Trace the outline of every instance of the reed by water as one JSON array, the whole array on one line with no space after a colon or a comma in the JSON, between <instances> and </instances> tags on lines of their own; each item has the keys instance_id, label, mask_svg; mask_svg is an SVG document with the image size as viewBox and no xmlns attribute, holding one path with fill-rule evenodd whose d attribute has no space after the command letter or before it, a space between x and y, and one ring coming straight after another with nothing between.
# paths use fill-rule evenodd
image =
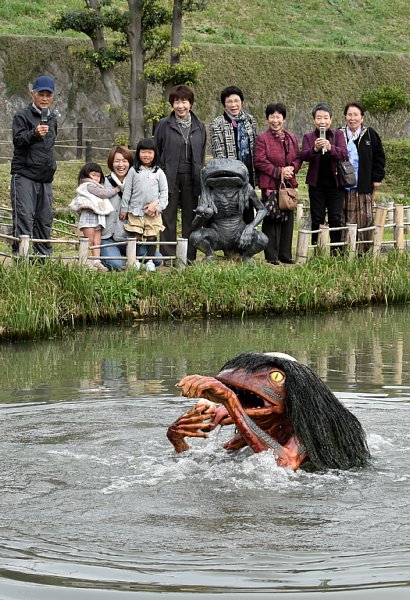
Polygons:
<instances>
[{"instance_id":1,"label":"reed by water","mask_svg":"<svg viewBox=\"0 0 410 600\"><path fill-rule=\"evenodd\" d=\"M1 297L0 304L0 340L28 340L63 334L77 325L86 323L121 322L139 319L180 319L213 316L240 316L295 313L330 310L374 303L401 303L410 301L410 254L391 252L377 259L365 256L349 262L345 257L318 257L303 265L272 267L263 262L244 264L222 260L214 264L200 263L181 271L171 268L153 273L132 271L101 273L53 261L40 264L19 261L10 267L0 266Z\"/></svg>"}]
</instances>

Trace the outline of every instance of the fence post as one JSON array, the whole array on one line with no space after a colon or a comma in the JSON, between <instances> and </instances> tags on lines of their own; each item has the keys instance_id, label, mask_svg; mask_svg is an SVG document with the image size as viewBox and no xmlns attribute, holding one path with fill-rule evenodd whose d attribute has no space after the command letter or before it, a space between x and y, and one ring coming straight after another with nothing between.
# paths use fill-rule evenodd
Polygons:
<instances>
[{"instance_id":1,"label":"fence post","mask_svg":"<svg viewBox=\"0 0 410 600\"><path fill-rule=\"evenodd\" d=\"M299 230L298 235L296 253L296 263L301 264L305 264L307 261L309 238L310 232L305 230Z\"/></svg>"},{"instance_id":2,"label":"fence post","mask_svg":"<svg viewBox=\"0 0 410 600\"><path fill-rule=\"evenodd\" d=\"M387 213L387 223L389 224L393 224L394 222L394 203L393 201L389 201L387 207L388 212Z\"/></svg>"},{"instance_id":3,"label":"fence post","mask_svg":"<svg viewBox=\"0 0 410 600\"><path fill-rule=\"evenodd\" d=\"M78 121L77 126L77 151L76 155L77 159L82 159L83 149L83 123Z\"/></svg>"},{"instance_id":4,"label":"fence post","mask_svg":"<svg viewBox=\"0 0 410 600\"><path fill-rule=\"evenodd\" d=\"M135 237L133 238L127 238L126 253L127 260L126 263L126 267L127 269L134 268L135 266L136 261L137 257L137 241Z\"/></svg>"},{"instance_id":5,"label":"fence post","mask_svg":"<svg viewBox=\"0 0 410 600\"><path fill-rule=\"evenodd\" d=\"M85 161L87 162L91 162L92 160L92 142L90 141L86 141L85 157Z\"/></svg>"},{"instance_id":6,"label":"fence post","mask_svg":"<svg viewBox=\"0 0 410 600\"><path fill-rule=\"evenodd\" d=\"M401 252L403 252L404 248L404 206L398 203L395 207L394 214L395 220L394 230L395 248Z\"/></svg>"},{"instance_id":7,"label":"fence post","mask_svg":"<svg viewBox=\"0 0 410 600\"><path fill-rule=\"evenodd\" d=\"M29 249L30 239L29 235L21 235L19 240L19 244L18 253L20 257L28 257L29 253Z\"/></svg>"},{"instance_id":8,"label":"fence post","mask_svg":"<svg viewBox=\"0 0 410 600\"><path fill-rule=\"evenodd\" d=\"M304 206L302 203L298 203L297 205L296 212L296 223L299 228L303 220L303 210Z\"/></svg>"},{"instance_id":9,"label":"fence post","mask_svg":"<svg viewBox=\"0 0 410 600\"><path fill-rule=\"evenodd\" d=\"M177 238L176 255L176 265L177 269L182 270L186 268L187 262L188 239L184 238Z\"/></svg>"},{"instance_id":10,"label":"fence post","mask_svg":"<svg viewBox=\"0 0 410 600\"><path fill-rule=\"evenodd\" d=\"M410 234L410 207L406 207L405 211L406 213L406 224L407 222L406 229L406 233L409 234Z\"/></svg>"},{"instance_id":11,"label":"fence post","mask_svg":"<svg viewBox=\"0 0 410 600\"><path fill-rule=\"evenodd\" d=\"M327 253L327 251L330 251L329 244L329 227L327 224L323 224L319 226L320 231L318 235L317 244L318 249L323 253Z\"/></svg>"},{"instance_id":12,"label":"fence post","mask_svg":"<svg viewBox=\"0 0 410 600\"><path fill-rule=\"evenodd\" d=\"M357 223L352 224L348 223L347 225L346 238L346 243L349 254L348 259L350 262L354 257L356 252L356 248L357 242L356 244L357 234Z\"/></svg>"},{"instance_id":13,"label":"fence post","mask_svg":"<svg viewBox=\"0 0 410 600\"><path fill-rule=\"evenodd\" d=\"M387 208L379 206L376 209L374 222L375 228L373 236L373 256L378 256L380 253L383 236L385 223L387 214Z\"/></svg>"},{"instance_id":14,"label":"fence post","mask_svg":"<svg viewBox=\"0 0 410 600\"><path fill-rule=\"evenodd\" d=\"M79 266L83 266L87 263L89 250L89 239L86 237L80 237L79 242Z\"/></svg>"}]
</instances>

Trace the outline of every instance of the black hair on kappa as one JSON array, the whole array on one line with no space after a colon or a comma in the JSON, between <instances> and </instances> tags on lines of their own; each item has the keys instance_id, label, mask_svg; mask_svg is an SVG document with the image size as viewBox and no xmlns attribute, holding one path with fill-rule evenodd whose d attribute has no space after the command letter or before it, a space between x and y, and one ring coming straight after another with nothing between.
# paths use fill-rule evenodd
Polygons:
<instances>
[{"instance_id":1,"label":"black hair on kappa","mask_svg":"<svg viewBox=\"0 0 410 600\"><path fill-rule=\"evenodd\" d=\"M337 398L313 370L297 361L267 353L245 352L227 362L221 370L242 370L249 372L268 370L278 368L285 373L286 407L286 415L291 421L293 433L306 449L311 463L318 468L346 469L365 466L370 457L364 431L359 421Z\"/></svg>"}]
</instances>

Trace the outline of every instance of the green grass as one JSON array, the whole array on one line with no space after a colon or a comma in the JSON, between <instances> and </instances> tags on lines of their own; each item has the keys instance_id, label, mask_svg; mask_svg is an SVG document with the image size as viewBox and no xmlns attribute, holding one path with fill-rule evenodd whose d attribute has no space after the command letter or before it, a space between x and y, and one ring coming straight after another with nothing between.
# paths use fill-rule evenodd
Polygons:
<instances>
[{"instance_id":1,"label":"green grass","mask_svg":"<svg viewBox=\"0 0 410 600\"><path fill-rule=\"evenodd\" d=\"M0 340L32 339L61 334L80 323L86 323L131 321L135 319L178 319L229 316L241 316L316 312L376 303L401 303L410 301L409 271L410 255L393 252L375 261L370 256L348 262L346 258L317 258L302 266L272 268L265 263L243 264L222 260L215 264L200 263L183 271L171 269L164 273L137 274L133 271L106 273L90 272L77 266L68 266L58 262L50 262L40 266L21 261L10 267L0 266L0 282L2 293L0 300Z\"/></svg>"},{"instance_id":2,"label":"green grass","mask_svg":"<svg viewBox=\"0 0 410 600\"><path fill-rule=\"evenodd\" d=\"M409 26L410 18L410 4L405 0L312 0L280 2L269 0L209 0L206 11L188 14L185 18L185 38L196 43L265 46L278 46L292 48L314 48L351 50L406 52L410 50ZM59 12L83 8L84 4L81 0L56 0L51 4L46 0L10 0L0 4L0 34L49 36L56 35L49 28L50 19ZM114 0L118 6L127 8L127 1ZM66 33L70 37L80 37L76 33ZM171 5L171 0L164 0L164 4Z\"/></svg>"},{"instance_id":3,"label":"green grass","mask_svg":"<svg viewBox=\"0 0 410 600\"><path fill-rule=\"evenodd\" d=\"M401 0L396 1L392 0L353 1L345 0L315 0L276 2L269 0L248 1L236 0L211 0L205 13L189 15L186 19L186 35L192 41L206 43L307 48L334 48L373 51L378 50L387 51L408 52L410 47L408 32L408 25L410 18L410 8L408 2Z\"/></svg>"}]
</instances>

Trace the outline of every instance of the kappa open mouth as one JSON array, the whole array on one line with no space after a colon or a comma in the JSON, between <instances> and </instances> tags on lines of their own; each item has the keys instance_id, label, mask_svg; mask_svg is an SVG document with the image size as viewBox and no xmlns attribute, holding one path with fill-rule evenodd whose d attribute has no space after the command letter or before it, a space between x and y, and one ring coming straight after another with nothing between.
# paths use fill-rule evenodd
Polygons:
<instances>
[{"instance_id":1,"label":"kappa open mouth","mask_svg":"<svg viewBox=\"0 0 410 600\"><path fill-rule=\"evenodd\" d=\"M262 398L258 395L246 389L232 386L226 385L234 392L238 399L244 409L249 409L266 408L270 405Z\"/></svg>"}]
</instances>

